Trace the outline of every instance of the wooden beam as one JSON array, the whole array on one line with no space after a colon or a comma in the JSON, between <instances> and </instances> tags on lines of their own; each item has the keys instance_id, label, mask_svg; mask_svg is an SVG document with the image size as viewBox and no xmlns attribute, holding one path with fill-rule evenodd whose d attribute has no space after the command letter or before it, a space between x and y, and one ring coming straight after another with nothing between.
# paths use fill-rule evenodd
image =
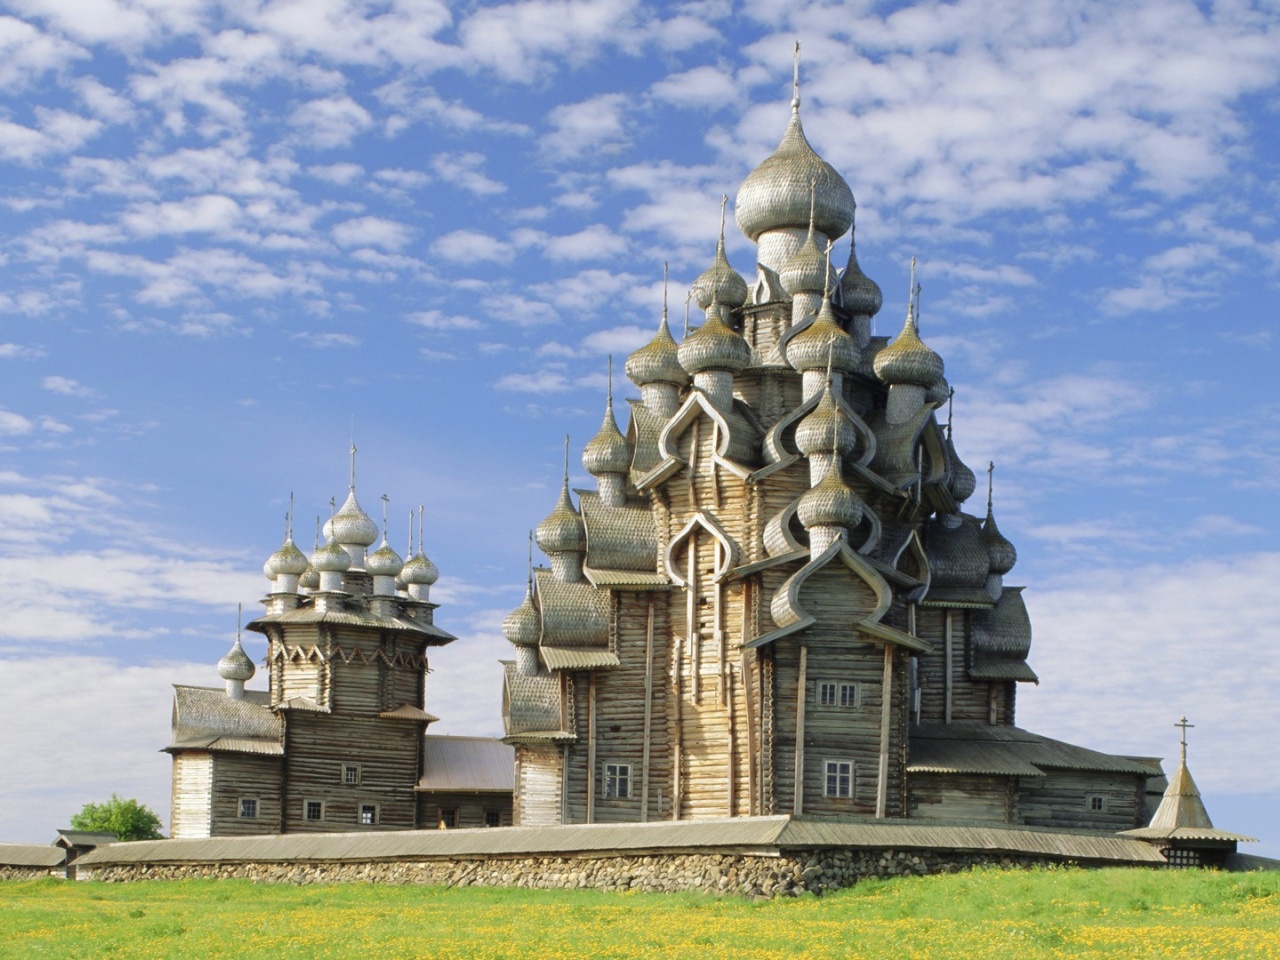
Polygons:
<instances>
[{"instance_id":1,"label":"wooden beam","mask_svg":"<svg viewBox=\"0 0 1280 960\"><path fill-rule=\"evenodd\" d=\"M797 690L795 760L795 773L793 815L801 815L803 811L804 793L804 734L806 701L807 643L800 644Z\"/></svg>"},{"instance_id":2,"label":"wooden beam","mask_svg":"<svg viewBox=\"0 0 1280 960\"><path fill-rule=\"evenodd\" d=\"M699 529L695 527L690 533L689 544L688 580L690 584L687 603L687 614L689 622L690 646L690 678L692 703L700 703L700 666L701 638L698 623L699 582L697 565Z\"/></svg>"},{"instance_id":3,"label":"wooden beam","mask_svg":"<svg viewBox=\"0 0 1280 960\"><path fill-rule=\"evenodd\" d=\"M561 788L561 824L569 823L568 812L568 790L570 745L566 743L562 745Z\"/></svg>"},{"instance_id":4,"label":"wooden beam","mask_svg":"<svg viewBox=\"0 0 1280 960\"><path fill-rule=\"evenodd\" d=\"M679 819L680 813L682 750L682 668L684 653L679 642L672 642L672 654L674 659L672 691L673 703L672 771L671 819Z\"/></svg>"},{"instance_id":5,"label":"wooden beam","mask_svg":"<svg viewBox=\"0 0 1280 960\"><path fill-rule=\"evenodd\" d=\"M727 771L727 817L735 817L735 756L736 748L734 707L733 698L733 674L732 669L728 668L727 675L722 671L726 687L728 718Z\"/></svg>"},{"instance_id":6,"label":"wooden beam","mask_svg":"<svg viewBox=\"0 0 1280 960\"><path fill-rule=\"evenodd\" d=\"M953 663L953 611L948 609L945 614L944 637L944 722L949 725L952 721Z\"/></svg>"},{"instance_id":7,"label":"wooden beam","mask_svg":"<svg viewBox=\"0 0 1280 960\"><path fill-rule=\"evenodd\" d=\"M586 823L594 823L594 817L596 766L596 673L592 670L588 675L588 719L587 794Z\"/></svg>"},{"instance_id":8,"label":"wooden beam","mask_svg":"<svg viewBox=\"0 0 1280 960\"><path fill-rule=\"evenodd\" d=\"M748 663L748 652L744 648L741 652L741 664L746 714L748 778L748 815L757 815L756 794L756 742L758 735L755 724L756 709L754 701L755 687L752 681L752 676Z\"/></svg>"},{"instance_id":9,"label":"wooden beam","mask_svg":"<svg viewBox=\"0 0 1280 960\"><path fill-rule=\"evenodd\" d=\"M877 779L876 810L875 817L882 820L886 815L890 745L894 647L887 642L884 646L884 659L881 700L882 698L879 759Z\"/></svg>"},{"instance_id":10,"label":"wooden beam","mask_svg":"<svg viewBox=\"0 0 1280 960\"><path fill-rule=\"evenodd\" d=\"M997 721L997 688L995 682L988 682L988 721L989 725L996 725Z\"/></svg>"},{"instance_id":11,"label":"wooden beam","mask_svg":"<svg viewBox=\"0 0 1280 960\"><path fill-rule=\"evenodd\" d=\"M655 605L654 597L650 593L648 603L645 656L644 717L642 755L641 786L641 808L640 819L642 823L648 821L652 712L654 617Z\"/></svg>"}]
</instances>

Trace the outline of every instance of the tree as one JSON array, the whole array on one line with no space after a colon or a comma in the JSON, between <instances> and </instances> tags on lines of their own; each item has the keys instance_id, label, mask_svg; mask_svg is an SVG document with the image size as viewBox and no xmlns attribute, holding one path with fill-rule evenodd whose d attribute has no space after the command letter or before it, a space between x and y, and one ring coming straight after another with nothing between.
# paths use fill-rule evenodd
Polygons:
<instances>
[{"instance_id":1,"label":"tree","mask_svg":"<svg viewBox=\"0 0 1280 960\"><path fill-rule=\"evenodd\" d=\"M71 828L78 830L113 834L121 841L162 839L161 822L157 815L146 806L131 798L123 798L113 792L110 801L101 804L87 803L80 812L71 818Z\"/></svg>"}]
</instances>

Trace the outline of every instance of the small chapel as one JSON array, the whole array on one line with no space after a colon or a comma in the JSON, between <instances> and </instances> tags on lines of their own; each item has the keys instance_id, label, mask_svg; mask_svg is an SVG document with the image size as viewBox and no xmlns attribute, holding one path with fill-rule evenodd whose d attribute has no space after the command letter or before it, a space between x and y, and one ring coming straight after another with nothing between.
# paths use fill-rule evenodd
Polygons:
<instances>
[{"instance_id":1,"label":"small chapel","mask_svg":"<svg viewBox=\"0 0 1280 960\"><path fill-rule=\"evenodd\" d=\"M515 651L502 679L505 740L515 748L514 823L524 826L760 816L905 818L1118 831L1146 825L1146 779L1159 773L1158 763L1110 755L1035 734L1016 725L1017 688L1038 679L1028 660L1033 636L1021 586L1007 582L1018 555L997 525L988 466L985 511L972 511L976 474L956 455L943 358L922 340L920 290L913 277L905 316L895 337L872 335L882 289L860 269L854 242L855 198L846 180L811 148L801 123L798 60L790 116L778 148L752 171L737 191L733 219L755 247L755 267L746 279L727 260L723 221L713 260L689 291L703 317L676 342L664 307L654 338L627 358L624 372L640 392L620 430L610 389L600 430L581 452L596 489L570 490L567 443L563 485L554 508L536 528L536 542L550 565L530 569L526 596L502 626ZM848 246L842 271L831 263L836 244Z\"/></svg>"}]
</instances>

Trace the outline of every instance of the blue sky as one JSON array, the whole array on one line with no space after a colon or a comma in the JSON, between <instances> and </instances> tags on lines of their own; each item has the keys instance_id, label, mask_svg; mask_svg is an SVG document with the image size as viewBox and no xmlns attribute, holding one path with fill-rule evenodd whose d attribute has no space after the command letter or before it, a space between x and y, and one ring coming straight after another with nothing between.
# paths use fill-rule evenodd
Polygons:
<instances>
[{"instance_id":1,"label":"blue sky","mask_svg":"<svg viewBox=\"0 0 1280 960\"><path fill-rule=\"evenodd\" d=\"M627 0L530 0L506 4L8 0L0 10L0 570L9 594L0 626L0 822L5 840L46 840L82 804L120 790L167 812L170 683L218 683L213 665L233 640L237 602L251 607L267 586L259 566L280 541L290 491L297 496L299 543L346 484L350 438L360 446L358 492L370 514L390 496L393 545L404 551L409 509L426 504L428 553L441 569L438 621L461 638L436 658L428 696L442 732L500 733L500 619L522 596L526 533L554 504L564 432L573 435L575 484L590 483L576 456L600 423L607 363L648 339L661 311L662 262L672 264L671 314L680 327L686 287L713 255L720 201L779 141L789 109L792 40L803 42L803 114L809 138L855 190L860 263L886 292L877 331L895 333L904 315L909 257L920 258L923 338L946 358L959 452L978 473L994 458L1000 527L1020 548L1011 582L1027 583L1040 687L1021 690L1019 723L1040 732L1111 751L1176 758L1175 719L1192 718L1191 766L1218 824L1264 838L1252 851L1280 857L1280 753L1274 734L1280 678L1280 393L1277 378L1279 8L1267 2L976 0L915 4L764 2L645 5ZM751 246L729 222L729 260L750 275Z\"/></svg>"}]
</instances>

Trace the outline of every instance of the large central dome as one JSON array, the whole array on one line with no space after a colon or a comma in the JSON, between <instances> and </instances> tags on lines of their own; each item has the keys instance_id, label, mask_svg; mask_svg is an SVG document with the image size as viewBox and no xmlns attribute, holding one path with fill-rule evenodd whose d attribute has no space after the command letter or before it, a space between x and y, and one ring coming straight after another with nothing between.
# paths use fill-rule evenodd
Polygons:
<instances>
[{"instance_id":1,"label":"large central dome","mask_svg":"<svg viewBox=\"0 0 1280 960\"><path fill-rule=\"evenodd\" d=\"M784 228L806 229L810 222L810 191L812 183L814 194L814 227L833 241L847 232L853 223L856 205L851 189L838 172L812 149L805 136L799 114L799 102L796 98L787 129L777 149L745 179L737 194L735 205L735 218L740 228L753 242L769 230Z\"/></svg>"}]
</instances>

